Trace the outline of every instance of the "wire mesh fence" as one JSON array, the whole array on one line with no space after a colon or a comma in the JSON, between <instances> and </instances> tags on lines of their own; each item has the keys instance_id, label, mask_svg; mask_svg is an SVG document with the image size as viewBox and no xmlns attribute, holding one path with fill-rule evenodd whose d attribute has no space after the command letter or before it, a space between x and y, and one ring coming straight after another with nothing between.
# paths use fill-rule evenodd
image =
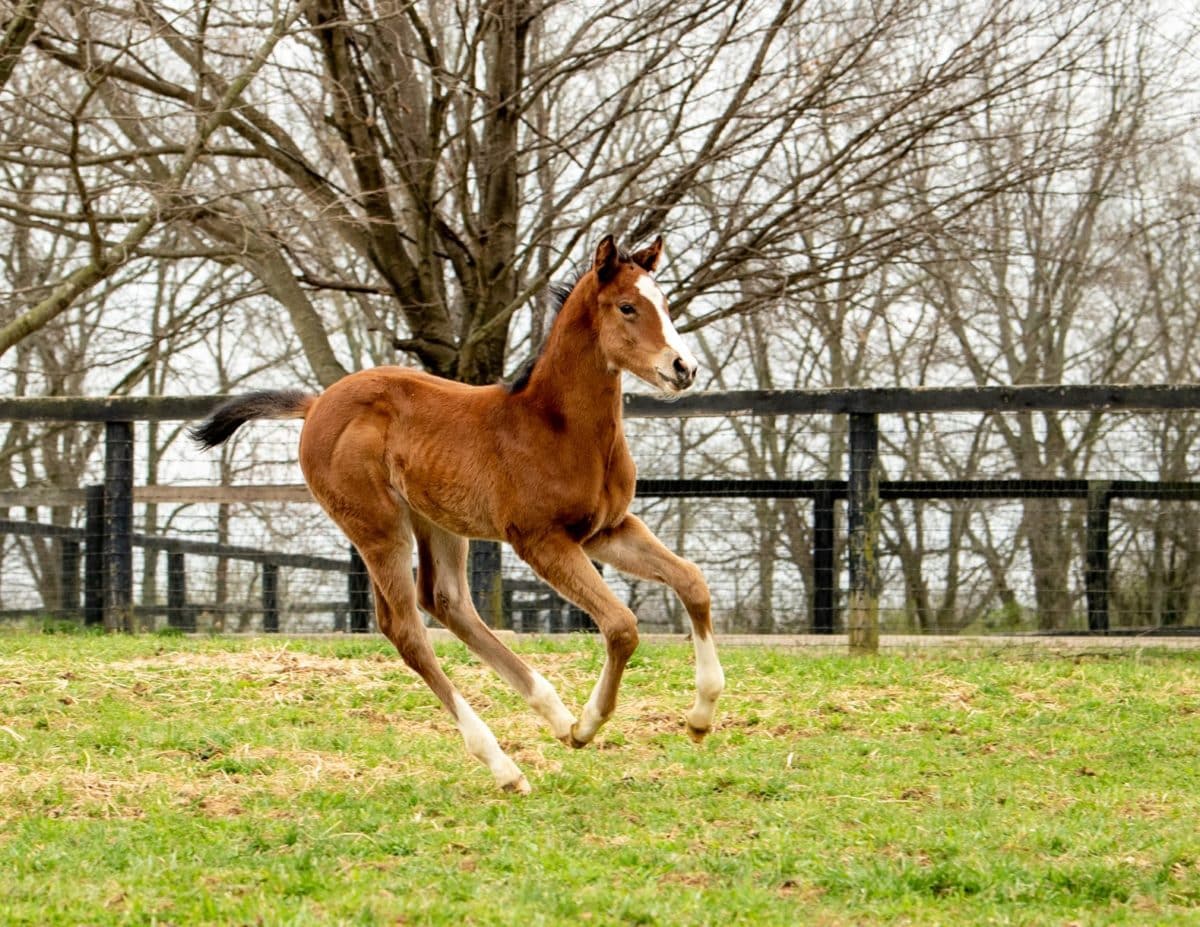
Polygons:
<instances>
[{"instance_id":1,"label":"wire mesh fence","mask_svg":"<svg viewBox=\"0 0 1200 927\"><path fill-rule=\"evenodd\" d=\"M901 396L877 421L870 482L878 510L868 513L873 596L880 631L914 633L1069 632L1124 629L1174 631L1200 628L1200 417L1174 394L1171 408L1130 411L1103 408L1027 411L905 411ZM639 470L639 494L632 508L668 546L700 565L712 589L714 624L719 632L794 633L847 631L853 611L854 557L851 415L826 411L782 413L764 407L763 414L630 416L625 427ZM130 613L139 628L174 626L197 630L314 632L371 628L366 580L344 537L306 493L296 460L299 423L256 423L215 454L203 455L190 446L178 421L134 422ZM88 610L89 556L104 553L90 537L86 488L107 481L105 424L13 419L1 425L0 616L81 618ZM588 630L591 620L542 584L511 551L482 548L471 558L477 606L491 624L523 631ZM607 581L648 631L685 631L688 618L671 590L600 567Z\"/></svg>"}]
</instances>

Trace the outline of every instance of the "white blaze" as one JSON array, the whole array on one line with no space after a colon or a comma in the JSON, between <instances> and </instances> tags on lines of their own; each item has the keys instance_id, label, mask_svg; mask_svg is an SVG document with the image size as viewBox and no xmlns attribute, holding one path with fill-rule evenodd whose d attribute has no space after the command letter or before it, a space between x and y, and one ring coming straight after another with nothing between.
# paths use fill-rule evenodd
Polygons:
<instances>
[{"instance_id":1,"label":"white blaze","mask_svg":"<svg viewBox=\"0 0 1200 927\"><path fill-rule=\"evenodd\" d=\"M637 277L636 290L655 307L658 313L667 347L679 355L686 365L692 368L698 367L698 362L676 329L668 313L665 297L655 281L648 274Z\"/></svg>"}]
</instances>

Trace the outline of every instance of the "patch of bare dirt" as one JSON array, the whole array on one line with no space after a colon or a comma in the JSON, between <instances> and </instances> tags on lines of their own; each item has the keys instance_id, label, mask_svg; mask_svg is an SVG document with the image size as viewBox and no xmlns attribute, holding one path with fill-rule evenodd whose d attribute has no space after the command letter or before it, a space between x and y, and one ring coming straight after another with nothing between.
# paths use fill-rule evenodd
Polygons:
<instances>
[{"instance_id":1,"label":"patch of bare dirt","mask_svg":"<svg viewBox=\"0 0 1200 927\"><path fill-rule=\"evenodd\" d=\"M659 882L667 885L671 884L682 885L695 888L707 888L711 883L711 877L705 872L671 872L660 877Z\"/></svg>"}]
</instances>

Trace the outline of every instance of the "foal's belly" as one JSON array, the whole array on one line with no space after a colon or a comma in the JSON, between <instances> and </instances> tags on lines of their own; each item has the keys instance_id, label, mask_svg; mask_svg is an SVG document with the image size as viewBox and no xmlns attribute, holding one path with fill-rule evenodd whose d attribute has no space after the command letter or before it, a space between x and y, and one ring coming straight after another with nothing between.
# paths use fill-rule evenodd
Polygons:
<instances>
[{"instance_id":1,"label":"foal's belly","mask_svg":"<svg viewBox=\"0 0 1200 927\"><path fill-rule=\"evenodd\" d=\"M489 511L488 501L477 485L456 479L410 473L399 473L399 479L393 478L393 486L400 496L416 514L450 532L464 537L499 539L500 534Z\"/></svg>"},{"instance_id":2,"label":"foal's belly","mask_svg":"<svg viewBox=\"0 0 1200 927\"><path fill-rule=\"evenodd\" d=\"M416 514L450 532L466 537L514 542L521 539L561 531L579 544L625 519L632 492L604 493L591 499L550 499L532 494L523 498L515 498L498 512L493 501L478 494L476 487L411 479L396 490Z\"/></svg>"}]
</instances>

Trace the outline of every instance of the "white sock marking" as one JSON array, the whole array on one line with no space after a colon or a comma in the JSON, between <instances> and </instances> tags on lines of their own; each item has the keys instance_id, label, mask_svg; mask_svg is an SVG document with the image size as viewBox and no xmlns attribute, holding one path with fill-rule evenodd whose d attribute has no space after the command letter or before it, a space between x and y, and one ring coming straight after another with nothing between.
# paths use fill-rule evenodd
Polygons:
<instances>
[{"instance_id":1,"label":"white sock marking","mask_svg":"<svg viewBox=\"0 0 1200 927\"><path fill-rule=\"evenodd\" d=\"M527 700L531 707L547 720L555 737L561 739L568 736L575 721L574 717L564 705L553 686L540 674L534 671L532 691Z\"/></svg>"},{"instance_id":2,"label":"white sock marking","mask_svg":"<svg viewBox=\"0 0 1200 927\"><path fill-rule=\"evenodd\" d=\"M715 714L716 702L724 687L724 674L718 659L711 631L704 639L694 636L694 646L696 665L696 683L697 691L695 704L686 717L689 724L698 730L705 731L710 728Z\"/></svg>"},{"instance_id":3,"label":"white sock marking","mask_svg":"<svg viewBox=\"0 0 1200 927\"><path fill-rule=\"evenodd\" d=\"M601 714L599 703L600 694L607 686L607 678L611 673L610 662L606 659L599 677L581 713L580 718L574 729L574 735L577 740L584 743L589 743L595 736L601 726L607 721L607 717Z\"/></svg>"},{"instance_id":4,"label":"white sock marking","mask_svg":"<svg viewBox=\"0 0 1200 927\"><path fill-rule=\"evenodd\" d=\"M501 749L493 733L459 694L454 693L454 713L458 727L468 751L488 767L500 785L514 787L521 791L519 784L524 778L518 767ZM525 790L529 789L526 783Z\"/></svg>"}]
</instances>

